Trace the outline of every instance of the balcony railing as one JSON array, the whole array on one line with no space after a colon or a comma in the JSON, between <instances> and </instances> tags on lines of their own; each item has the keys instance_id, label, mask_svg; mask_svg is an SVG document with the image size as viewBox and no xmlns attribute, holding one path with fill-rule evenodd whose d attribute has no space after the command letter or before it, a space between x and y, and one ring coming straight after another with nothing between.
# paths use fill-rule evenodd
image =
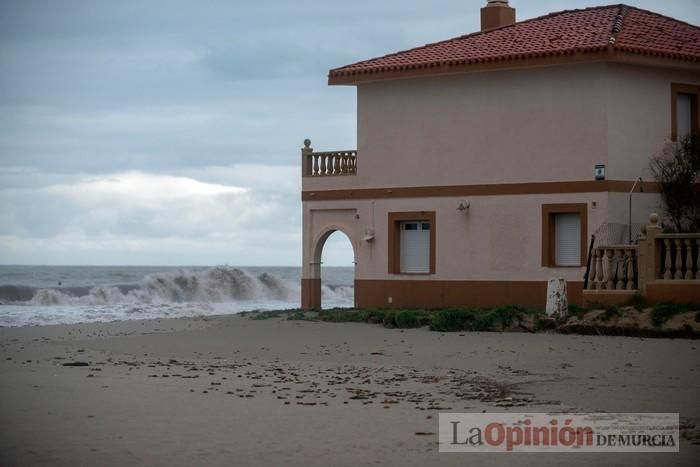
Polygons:
<instances>
[{"instance_id":1,"label":"balcony railing","mask_svg":"<svg viewBox=\"0 0 700 467\"><path fill-rule=\"evenodd\" d=\"M665 280L700 280L700 233L690 233L688 234L661 234L657 235L657 248L661 248L659 276Z\"/></svg>"},{"instance_id":2,"label":"balcony railing","mask_svg":"<svg viewBox=\"0 0 700 467\"><path fill-rule=\"evenodd\" d=\"M637 246L633 245L612 245L610 246L601 246L594 249L591 254L591 269L587 289L592 290L635 290L637 287L637 271L636 266Z\"/></svg>"},{"instance_id":3,"label":"balcony railing","mask_svg":"<svg viewBox=\"0 0 700 467\"><path fill-rule=\"evenodd\" d=\"M595 301L600 294L642 292L651 284L666 286L680 285L700 288L700 233L668 234L662 233L658 215L651 214L650 223L643 228L639 243L635 245L620 245L598 246L591 251L591 264L585 292L590 300Z\"/></svg>"},{"instance_id":4,"label":"balcony railing","mask_svg":"<svg viewBox=\"0 0 700 467\"><path fill-rule=\"evenodd\" d=\"M326 176L355 175L357 168L357 150L340 151L314 152L311 146L311 140L304 140L304 148L302 148L302 171L303 176L311 176L315 177Z\"/></svg>"}]
</instances>

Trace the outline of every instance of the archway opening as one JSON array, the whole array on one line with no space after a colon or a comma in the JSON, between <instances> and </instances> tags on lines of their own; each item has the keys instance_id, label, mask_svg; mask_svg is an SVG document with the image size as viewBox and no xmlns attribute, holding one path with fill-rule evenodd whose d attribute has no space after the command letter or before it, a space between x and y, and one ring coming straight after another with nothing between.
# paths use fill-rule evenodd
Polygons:
<instances>
[{"instance_id":1,"label":"archway opening","mask_svg":"<svg viewBox=\"0 0 700 467\"><path fill-rule=\"evenodd\" d=\"M321 266L320 270L321 286L321 305L322 309L355 307L354 281L355 275L355 258L353 246L349 237L339 229L331 232L318 244L321 251L320 260Z\"/></svg>"}]
</instances>

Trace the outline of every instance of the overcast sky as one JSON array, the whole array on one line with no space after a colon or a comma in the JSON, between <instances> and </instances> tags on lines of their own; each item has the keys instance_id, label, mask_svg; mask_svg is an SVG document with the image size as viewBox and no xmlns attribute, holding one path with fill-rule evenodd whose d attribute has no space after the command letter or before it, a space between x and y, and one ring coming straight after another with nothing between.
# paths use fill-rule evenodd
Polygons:
<instances>
[{"instance_id":1,"label":"overcast sky","mask_svg":"<svg viewBox=\"0 0 700 467\"><path fill-rule=\"evenodd\" d=\"M355 148L355 88L326 86L329 68L479 30L479 9L487 0L353 0L241 1L106 0L62 1L0 0L0 264L301 265L300 147L307 136L317 150ZM632 4L700 25L700 0L638 0ZM515 0L519 20L559 10L595 6L595 2L580 0ZM335 234L327 247L326 264L351 265L352 255L348 241Z\"/></svg>"}]
</instances>

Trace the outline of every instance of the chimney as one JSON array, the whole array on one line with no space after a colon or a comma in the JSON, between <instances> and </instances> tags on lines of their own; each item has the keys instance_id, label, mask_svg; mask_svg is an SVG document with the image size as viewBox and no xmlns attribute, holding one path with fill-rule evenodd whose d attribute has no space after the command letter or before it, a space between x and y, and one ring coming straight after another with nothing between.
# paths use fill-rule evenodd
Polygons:
<instances>
[{"instance_id":1,"label":"chimney","mask_svg":"<svg viewBox=\"0 0 700 467\"><path fill-rule=\"evenodd\" d=\"M481 9L481 32L491 29L514 24L516 20L515 8L509 6L508 0L487 0L487 5Z\"/></svg>"}]
</instances>

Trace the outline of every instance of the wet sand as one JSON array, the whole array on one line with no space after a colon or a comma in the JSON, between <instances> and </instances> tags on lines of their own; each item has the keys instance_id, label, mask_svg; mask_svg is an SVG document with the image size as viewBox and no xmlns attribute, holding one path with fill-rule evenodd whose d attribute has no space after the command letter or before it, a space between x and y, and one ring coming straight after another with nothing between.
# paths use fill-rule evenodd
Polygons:
<instances>
[{"instance_id":1,"label":"wet sand","mask_svg":"<svg viewBox=\"0 0 700 467\"><path fill-rule=\"evenodd\" d=\"M436 333L426 329L392 330L369 324L292 321L277 318L257 321L237 316L0 329L0 465L389 465L641 465L697 465L700 455L698 429L687 429L678 454L439 454L437 448L437 420L439 411L472 412L597 411L620 412L679 412L683 426L700 425L700 343L694 340L514 333Z\"/></svg>"}]
</instances>

